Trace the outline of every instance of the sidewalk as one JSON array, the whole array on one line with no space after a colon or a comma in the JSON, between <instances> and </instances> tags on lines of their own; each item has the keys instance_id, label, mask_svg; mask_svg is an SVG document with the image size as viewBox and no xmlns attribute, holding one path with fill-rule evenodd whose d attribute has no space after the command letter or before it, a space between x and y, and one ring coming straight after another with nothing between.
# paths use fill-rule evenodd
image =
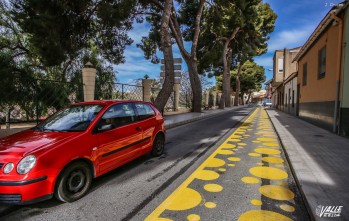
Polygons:
<instances>
[{"instance_id":1,"label":"sidewalk","mask_svg":"<svg viewBox=\"0 0 349 221\"><path fill-rule=\"evenodd\" d=\"M340 214L340 218L335 220L349 220L349 193L348 189L349 185L349 139L338 136L330 132L315 126L300 119L282 112L274 110L267 110L287 154L296 179L305 197L308 208L315 220L332 220L334 219L321 217L316 215L317 209L323 209L327 206L343 206ZM339 208L332 208L333 211Z\"/></svg>"}]
</instances>

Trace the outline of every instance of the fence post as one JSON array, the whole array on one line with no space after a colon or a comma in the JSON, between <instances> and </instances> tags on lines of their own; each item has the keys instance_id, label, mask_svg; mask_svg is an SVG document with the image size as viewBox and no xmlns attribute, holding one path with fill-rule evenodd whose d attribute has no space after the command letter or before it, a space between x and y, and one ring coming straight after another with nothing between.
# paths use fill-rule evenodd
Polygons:
<instances>
[{"instance_id":1,"label":"fence post","mask_svg":"<svg viewBox=\"0 0 349 221\"><path fill-rule=\"evenodd\" d=\"M124 99L124 84L121 84L122 88L122 92L121 90L122 94L121 97L123 101Z\"/></svg>"},{"instance_id":2,"label":"fence post","mask_svg":"<svg viewBox=\"0 0 349 221\"><path fill-rule=\"evenodd\" d=\"M217 92L215 91L212 92L213 96L213 107L216 107L217 99Z\"/></svg>"},{"instance_id":3,"label":"fence post","mask_svg":"<svg viewBox=\"0 0 349 221\"><path fill-rule=\"evenodd\" d=\"M84 101L89 101L94 100L95 88L96 70L92 65L90 62L87 62L82 70L84 95Z\"/></svg>"},{"instance_id":4,"label":"fence post","mask_svg":"<svg viewBox=\"0 0 349 221\"><path fill-rule=\"evenodd\" d=\"M143 101L148 102L152 101L151 100L151 82L154 80L152 79L142 79L143 93Z\"/></svg>"}]
</instances>

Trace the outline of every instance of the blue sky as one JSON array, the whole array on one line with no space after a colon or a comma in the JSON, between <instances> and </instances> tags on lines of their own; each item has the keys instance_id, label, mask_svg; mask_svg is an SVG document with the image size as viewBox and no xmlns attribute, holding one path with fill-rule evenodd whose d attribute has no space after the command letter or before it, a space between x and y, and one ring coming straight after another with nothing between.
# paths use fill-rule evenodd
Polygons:
<instances>
[{"instance_id":1,"label":"blue sky","mask_svg":"<svg viewBox=\"0 0 349 221\"><path fill-rule=\"evenodd\" d=\"M272 71L267 70L272 68L274 50L297 47L302 46L323 18L333 5L342 2L341 0L265 0L263 1L269 3L278 16L275 26L274 32L270 35L270 39L268 42L268 52L261 56L254 58L258 65L264 66L266 75L268 81L272 76ZM129 34L134 41L134 43L126 49L125 53L126 63L115 66L116 76L119 83L131 83L138 79L143 78L146 73L151 78L158 78L160 71L160 65L153 64L149 61L144 59L143 52L135 46L140 42L142 36L147 36L149 29L149 25L142 23L144 24L135 24L133 29ZM174 45L174 57L180 57L179 51L176 45ZM183 71L187 70L186 65L183 65ZM186 43L188 49L190 47L190 43ZM159 57L163 57L161 53L158 53ZM214 79L209 80L214 82Z\"/></svg>"}]
</instances>

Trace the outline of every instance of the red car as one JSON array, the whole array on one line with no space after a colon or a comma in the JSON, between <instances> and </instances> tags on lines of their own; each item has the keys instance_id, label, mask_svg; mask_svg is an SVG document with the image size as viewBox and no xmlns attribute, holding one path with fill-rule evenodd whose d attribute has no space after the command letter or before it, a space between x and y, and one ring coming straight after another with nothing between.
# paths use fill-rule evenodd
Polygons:
<instances>
[{"instance_id":1,"label":"red car","mask_svg":"<svg viewBox=\"0 0 349 221\"><path fill-rule=\"evenodd\" d=\"M155 156L161 155L164 150L165 133L164 120L161 114L151 103L134 101L94 101L74 104L58 112L33 128L5 138L0 139L0 202L19 204L26 204L48 199L53 196L64 202L73 202L86 194L91 184L92 178L100 176L136 158L149 153Z\"/></svg>"}]
</instances>

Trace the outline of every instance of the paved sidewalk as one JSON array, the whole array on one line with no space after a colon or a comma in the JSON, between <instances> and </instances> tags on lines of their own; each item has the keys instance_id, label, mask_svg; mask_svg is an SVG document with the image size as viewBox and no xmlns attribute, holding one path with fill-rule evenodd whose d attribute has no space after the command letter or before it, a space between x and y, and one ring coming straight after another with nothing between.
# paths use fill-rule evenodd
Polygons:
<instances>
[{"instance_id":1,"label":"paved sidewalk","mask_svg":"<svg viewBox=\"0 0 349 221\"><path fill-rule=\"evenodd\" d=\"M291 164L296 178L306 199L308 210L312 213L314 220L335 220L332 218L319 217L316 213L317 209L323 209L327 206L343 206L340 216L337 220L349 220L349 139L338 136L330 132L315 126L300 119L279 111L272 110L267 111L282 142ZM339 208L332 208L333 211Z\"/></svg>"}]
</instances>

